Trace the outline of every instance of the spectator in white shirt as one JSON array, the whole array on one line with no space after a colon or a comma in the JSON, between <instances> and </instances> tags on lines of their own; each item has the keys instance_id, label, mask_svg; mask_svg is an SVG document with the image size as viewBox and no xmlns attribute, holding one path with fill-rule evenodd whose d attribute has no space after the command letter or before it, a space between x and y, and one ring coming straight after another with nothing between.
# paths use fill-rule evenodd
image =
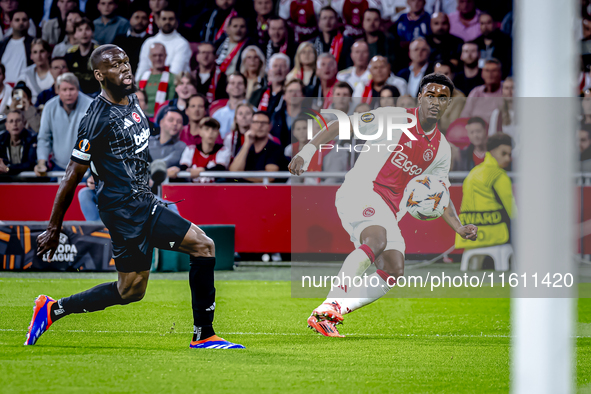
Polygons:
<instances>
[{"instance_id":1,"label":"spectator in white shirt","mask_svg":"<svg viewBox=\"0 0 591 394\"><path fill-rule=\"evenodd\" d=\"M369 48L367 42L361 40L354 43L351 49L350 56L353 63L353 66L341 71L337 75L337 80L346 82L354 89L360 84L365 85L370 81L371 75L368 69L369 61Z\"/></svg>"},{"instance_id":2,"label":"spectator in white shirt","mask_svg":"<svg viewBox=\"0 0 591 394\"><path fill-rule=\"evenodd\" d=\"M49 59L51 47L47 42L42 39L34 39L31 45L31 60L35 63L26 68L17 79L24 81L31 90L33 104L36 104L38 95L43 91L52 87L54 83L54 79L50 71L50 64Z\"/></svg>"},{"instance_id":3,"label":"spectator in white shirt","mask_svg":"<svg viewBox=\"0 0 591 394\"><path fill-rule=\"evenodd\" d=\"M18 80L19 75L27 66L32 64L32 61L30 60L32 37L27 34L29 23L29 19L26 11L21 10L17 10L10 13L11 22L11 26L13 30L12 34L4 39L0 44L0 61L6 68L5 81L13 86Z\"/></svg>"},{"instance_id":4,"label":"spectator in white shirt","mask_svg":"<svg viewBox=\"0 0 591 394\"><path fill-rule=\"evenodd\" d=\"M0 39L5 38L11 35L13 31L11 24L11 13L17 10L24 10L25 6L29 6L29 5L20 0L5 0L0 2L1 15L5 19L1 20ZM32 18L28 18L29 24L27 30L27 34L32 37L36 37L36 28L35 23ZM30 0L26 1L30 4Z\"/></svg>"},{"instance_id":5,"label":"spectator in white shirt","mask_svg":"<svg viewBox=\"0 0 591 394\"><path fill-rule=\"evenodd\" d=\"M156 42L162 43L165 47L168 55L166 60L166 64L170 69L170 73L174 74L178 74L183 71L190 71L189 64L192 52L188 41L176 31L178 24L178 19L174 10L170 8L166 8L160 11L159 16L156 20L160 31L153 37L147 38L141 48L139 64L136 73L136 79L138 80L144 72L150 69L149 51L152 44Z\"/></svg>"}]
</instances>

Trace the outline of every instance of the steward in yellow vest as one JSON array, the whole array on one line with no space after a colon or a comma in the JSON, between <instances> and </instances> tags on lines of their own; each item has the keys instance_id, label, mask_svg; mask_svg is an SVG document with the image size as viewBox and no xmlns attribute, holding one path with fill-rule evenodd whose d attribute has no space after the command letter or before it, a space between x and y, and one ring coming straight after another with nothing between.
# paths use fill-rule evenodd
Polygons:
<instances>
[{"instance_id":1,"label":"steward in yellow vest","mask_svg":"<svg viewBox=\"0 0 591 394\"><path fill-rule=\"evenodd\" d=\"M456 249L471 248L479 248L505 244L510 241L510 221L516 213L511 181L505 170L511 162L512 140L508 134L498 133L490 137L487 142L487 152L483 162L472 169L463 184L463 196L459 216L462 223L472 223L478 227L478 235L476 241L468 241L456 235L455 245Z\"/></svg>"}]
</instances>

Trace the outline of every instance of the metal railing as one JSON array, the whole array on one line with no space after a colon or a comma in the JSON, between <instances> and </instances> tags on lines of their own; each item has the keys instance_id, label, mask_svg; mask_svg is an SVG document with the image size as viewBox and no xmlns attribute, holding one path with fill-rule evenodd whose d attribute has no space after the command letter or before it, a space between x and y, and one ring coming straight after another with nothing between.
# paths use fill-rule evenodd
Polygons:
<instances>
[{"instance_id":1,"label":"metal railing","mask_svg":"<svg viewBox=\"0 0 591 394\"><path fill-rule=\"evenodd\" d=\"M270 179L288 179L295 176L286 171L269 172L263 171L244 171L240 172L224 171L206 171L198 178L222 178L233 179L256 178L263 178L263 184L268 184ZM306 172L298 176L304 178L318 178L322 179L331 178L344 178L347 172ZM579 186L582 185L587 186L591 185L591 173L586 173L579 172L574 174L575 183ZM470 171L450 171L449 178L452 183L461 183L468 175ZM25 171L11 178L25 181L32 178L40 178L32 171ZM66 175L64 171L49 171L45 178L61 178ZM177 179L185 179L189 180L191 176L189 171L182 171L177 174ZM508 176L515 181L520 175L516 172L507 172Z\"/></svg>"},{"instance_id":2,"label":"metal railing","mask_svg":"<svg viewBox=\"0 0 591 394\"><path fill-rule=\"evenodd\" d=\"M284 179L294 176L287 171L268 172L264 171L244 171L240 172L224 171L206 171L198 178L227 178L231 179L260 178L267 179L271 178ZM308 178L344 178L347 172L305 172L299 177ZM464 180L469 173L468 171L451 171L449 175L450 180ZM24 171L17 175L13 176L13 179L20 179L24 180L32 178L40 178L32 171ZM45 178L61 178L66 175L64 171L50 171L46 173ZM182 171L177 174L177 178L184 179L191 179L190 171ZM585 173L586 177L591 179L591 173ZM514 178L515 173L508 173L511 178Z\"/></svg>"}]
</instances>

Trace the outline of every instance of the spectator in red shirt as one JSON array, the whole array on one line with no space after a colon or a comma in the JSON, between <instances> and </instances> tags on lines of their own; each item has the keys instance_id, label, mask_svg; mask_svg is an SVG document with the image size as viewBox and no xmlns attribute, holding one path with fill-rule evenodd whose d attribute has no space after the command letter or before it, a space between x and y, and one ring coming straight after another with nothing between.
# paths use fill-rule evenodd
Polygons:
<instances>
[{"instance_id":1,"label":"spectator in red shirt","mask_svg":"<svg viewBox=\"0 0 591 394\"><path fill-rule=\"evenodd\" d=\"M278 3L278 15L282 18L288 21L294 33L295 41L298 42L304 42L314 37L317 32L317 19L316 14L319 14L322 4L320 1L308 0L283 0Z\"/></svg>"},{"instance_id":2,"label":"spectator in red shirt","mask_svg":"<svg viewBox=\"0 0 591 394\"><path fill-rule=\"evenodd\" d=\"M204 117L199 123L199 133L201 137L201 142L196 145L187 146L183 152L180 160L181 170L189 170L192 180L204 183L213 182L215 178L199 178L202 173L208 171L223 171L227 169L230 161L230 151L222 144L217 142L219 135L220 123L216 120L209 117Z\"/></svg>"},{"instance_id":3,"label":"spectator in red shirt","mask_svg":"<svg viewBox=\"0 0 591 394\"><path fill-rule=\"evenodd\" d=\"M469 119L466 128L469 140L470 140L470 145L460 151L460 153L456 159L453 167L454 171L469 171L477 165L483 162L487 151L488 127L487 123L481 117L474 117Z\"/></svg>"}]
</instances>

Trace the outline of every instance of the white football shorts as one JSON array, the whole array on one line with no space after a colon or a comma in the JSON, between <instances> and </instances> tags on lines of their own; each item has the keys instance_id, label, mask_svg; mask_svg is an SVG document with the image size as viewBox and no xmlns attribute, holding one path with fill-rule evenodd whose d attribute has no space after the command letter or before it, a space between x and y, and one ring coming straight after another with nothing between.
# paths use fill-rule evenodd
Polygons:
<instances>
[{"instance_id":1,"label":"white football shorts","mask_svg":"<svg viewBox=\"0 0 591 394\"><path fill-rule=\"evenodd\" d=\"M344 229L349 233L351 240L357 249L361 244L360 240L362 231L370 226L377 225L386 229L387 235L387 244L385 250L399 250L404 256L405 252L405 243L398 225L398 221L395 215L390 208L384 201L381 196L372 190L363 190L340 187L336 194L335 205Z\"/></svg>"}]
</instances>

